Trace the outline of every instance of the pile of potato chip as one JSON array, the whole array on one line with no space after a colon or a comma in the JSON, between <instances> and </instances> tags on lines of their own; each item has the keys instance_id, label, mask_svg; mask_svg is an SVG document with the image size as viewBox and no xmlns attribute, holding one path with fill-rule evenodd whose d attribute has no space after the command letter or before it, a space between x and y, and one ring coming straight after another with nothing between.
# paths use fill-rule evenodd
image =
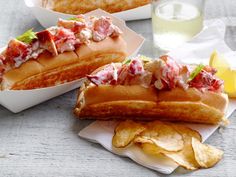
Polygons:
<instances>
[{"instance_id":1,"label":"pile of potato chip","mask_svg":"<svg viewBox=\"0 0 236 177\"><path fill-rule=\"evenodd\" d=\"M113 146L117 148L123 148L127 147L131 143L140 147L145 153L153 155L159 155L161 154L171 159L181 166L189 170L193 170L201 168L209 168L213 166L221 159L224 152L212 146L201 143L202 139L200 134L196 131L182 125L171 123L157 121L144 123L127 120L119 123L115 130L115 134L112 141Z\"/></svg>"}]
</instances>

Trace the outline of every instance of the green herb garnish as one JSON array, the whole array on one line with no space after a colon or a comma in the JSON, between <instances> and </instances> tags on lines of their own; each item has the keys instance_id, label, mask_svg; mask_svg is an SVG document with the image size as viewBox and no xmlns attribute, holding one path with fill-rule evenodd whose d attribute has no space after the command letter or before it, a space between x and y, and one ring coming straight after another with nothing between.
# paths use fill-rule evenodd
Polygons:
<instances>
[{"instance_id":1,"label":"green herb garnish","mask_svg":"<svg viewBox=\"0 0 236 177\"><path fill-rule=\"evenodd\" d=\"M21 35L15 38L18 40L25 43L29 44L30 43L35 39L37 39L36 33L32 31L34 30L32 29L30 29Z\"/></svg>"},{"instance_id":2,"label":"green herb garnish","mask_svg":"<svg viewBox=\"0 0 236 177\"><path fill-rule=\"evenodd\" d=\"M131 62L131 59L128 58L122 62L123 65L127 65L128 64Z\"/></svg>"},{"instance_id":3,"label":"green herb garnish","mask_svg":"<svg viewBox=\"0 0 236 177\"><path fill-rule=\"evenodd\" d=\"M202 70L205 66L202 64L201 64L197 65L197 66L192 72L190 75L189 80L188 78L188 82L192 81Z\"/></svg>"},{"instance_id":4,"label":"green herb garnish","mask_svg":"<svg viewBox=\"0 0 236 177\"><path fill-rule=\"evenodd\" d=\"M75 17L72 17L67 19L68 20L72 20L80 22L84 22L84 19Z\"/></svg>"},{"instance_id":5,"label":"green herb garnish","mask_svg":"<svg viewBox=\"0 0 236 177\"><path fill-rule=\"evenodd\" d=\"M146 56L142 55L139 56L139 57L144 63L152 61L152 59Z\"/></svg>"}]
</instances>

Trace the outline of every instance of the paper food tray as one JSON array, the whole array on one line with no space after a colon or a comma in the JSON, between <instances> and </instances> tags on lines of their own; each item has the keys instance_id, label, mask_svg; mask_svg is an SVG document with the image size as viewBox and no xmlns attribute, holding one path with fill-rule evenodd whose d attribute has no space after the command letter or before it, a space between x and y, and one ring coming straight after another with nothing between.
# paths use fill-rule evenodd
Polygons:
<instances>
[{"instance_id":1,"label":"paper food tray","mask_svg":"<svg viewBox=\"0 0 236 177\"><path fill-rule=\"evenodd\" d=\"M228 57L228 61L232 67L234 65L236 56L236 52L233 52L226 44L224 40L225 29L225 25L222 21L218 20L208 21L206 28L197 36L191 41L184 44L178 48L170 52L169 55L183 63L193 64L194 63L202 63L206 64L209 62L209 58L211 54L214 50L218 51L226 57ZM112 146L111 141L114 134L114 129L117 123L118 122L110 121L106 122L102 121L96 121L87 127L79 132L79 136L93 142L99 143L105 148L111 152L119 155L131 158L135 162L141 165L146 167L157 171L161 173L168 174L172 173L178 166L178 165L166 158L161 157L153 157L149 155L144 154L139 148L133 146L123 149L117 149ZM204 141L210 136L214 133L219 126L217 125L190 124L184 124L191 128L197 130L201 134ZM226 117L229 117L236 108L236 100L231 99L228 107L226 113Z\"/></svg>"},{"instance_id":2,"label":"paper food tray","mask_svg":"<svg viewBox=\"0 0 236 177\"><path fill-rule=\"evenodd\" d=\"M42 0L24 0L27 7L29 7L36 18L37 18L41 25L47 28L54 25L57 21L58 18L62 18L66 19L75 16L75 15L68 14L62 13L47 9L42 7ZM124 20L131 20L146 19L151 17L151 5L149 4L144 6L143 6L129 10L124 11L116 13L113 13L113 15Z\"/></svg>"},{"instance_id":3,"label":"paper food tray","mask_svg":"<svg viewBox=\"0 0 236 177\"><path fill-rule=\"evenodd\" d=\"M52 87L44 88L40 89L28 90L17 91L17 90L4 91L0 91L0 104L5 107L11 111L15 113L19 112L33 106L50 99L57 96L65 93L81 86L82 84L82 80L78 80L76 81L75 81L56 86ZM123 34L122 35L127 44L127 50L128 56L136 55L142 45L144 41L144 38L133 31L126 26L124 21L117 18L104 11L97 9L99 10L92 11L84 15L88 16L92 15L100 17L101 16L108 16L112 19L113 23L119 27L123 32ZM0 51L0 52L4 50L4 48L3 47ZM47 19L46 17L43 18Z\"/></svg>"},{"instance_id":4,"label":"paper food tray","mask_svg":"<svg viewBox=\"0 0 236 177\"><path fill-rule=\"evenodd\" d=\"M70 91L81 86L84 79L80 79L75 81L63 84L57 86L39 89L27 90L21 90L17 91L13 90L5 91L0 91L0 104L9 110L15 113L19 112L33 106L43 102L52 98L60 95Z\"/></svg>"}]
</instances>

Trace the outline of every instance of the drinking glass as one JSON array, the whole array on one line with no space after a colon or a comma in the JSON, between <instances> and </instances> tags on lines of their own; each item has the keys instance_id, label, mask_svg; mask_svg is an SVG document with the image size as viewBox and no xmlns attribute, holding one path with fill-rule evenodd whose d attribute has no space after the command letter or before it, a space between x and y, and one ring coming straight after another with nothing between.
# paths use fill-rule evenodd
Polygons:
<instances>
[{"instance_id":1,"label":"drinking glass","mask_svg":"<svg viewBox=\"0 0 236 177\"><path fill-rule=\"evenodd\" d=\"M164 53L169 51L179 46L185 42L190 40L190 39L201 31L203 27L203 18L204 4L205 4L204 0L152 0L152 19L153 35L154 47L158 49Z\"/></svg>"}]
</instances>

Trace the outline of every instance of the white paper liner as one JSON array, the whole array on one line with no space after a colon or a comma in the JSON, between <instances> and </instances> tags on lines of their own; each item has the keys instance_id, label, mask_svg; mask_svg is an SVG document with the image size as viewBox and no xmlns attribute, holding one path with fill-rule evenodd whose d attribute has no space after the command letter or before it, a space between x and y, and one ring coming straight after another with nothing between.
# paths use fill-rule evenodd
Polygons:
<instances>
[{"instance_id":1,"label":"white paper liner","mask_svg":"<svg viewBox=\"0 0 236 177\"><path fill-rule=\"evenodd\" d=\"M42 0L24 0L27 7L29 7L36 18L37 18L41 25L47 28L54 25L57 21L58 18L62 18L66 19L74 16L76 15L67 14L54 11L47 9L42 7ZM124 20L131 20L146 19L151 17L151 5L149 4L147 5L146 5L129 10L116 13L113 13L113 15Z\"/></svg>"},{"instance_id":2,"label":"white paper liner","mask_svg":"<svg viewBox=\"0 0 236 177\"><path fill-rule=\"evenodd\" d=\"M0 91L0 104L6 108L14 113L17 113L21 111L26 109L43 102L55 97L63 94L81 86L83 82L83 79L79 79L72 82L70 82L56 86L38 89L28 90L18 90L20 91L14 90Z\"/></svg>"},{"instance_id":3,"label":"white paper liner","mask_svg":"<svg viewBox=\"0 0 236 177\"><path fill-rule=\"evenodd\" d=\"M82 84L82 80L78 80L76 81L75 81L56 86L52 87L44 88L40 89L28 90L16 91L18 90L4 91L0 91L0 104L5 107L11 111L15 113L19 112L33 106L50 99L57 96L65 93L81 86ZM119 27L122 31L123 32L122 36L126 42L127 44L127 50L128 56L136 55L142 45L144 41L143 37L127 27L124 21L117 18L104 11L98 9L87 14L84 15L88 16L92 16L91 15L99 17L102 16L108 16L112 19L113 23ZM0 52L4 50L4 48L3 47L0 51Z\"/></svg>"},{"instance_id":4,"label":"white paper liner","mask_svg":"<svg viewBox=\"0 0 236 177\"><path fill-rule=\"evenodd\" d=\"M111 141L114 134L114 129L117 123L118 122L112 121L95 121L87 127L79 132L79 136L93 142L101 144L105 148L113 153L130 158L137 163L142 165L146 167L157 171L161 173L167 174L171 173L179 166L172 161L166 158L160 157L153 157L149 155L144 154L139 148L132 146L128 147L124 149L117 149L112 146ZM208 22L209 26L204 29L201 34L200 34L191 41L185 44L179 48L169 53L172 57L177 58L180 62L185 63L203 63L207 64L209 62L209 58L211 54L214 50L218 50L220 54L223 54L229 57L233 57L227 60L233 64L236 57L236 53L231 50L225 43L224 40L225 26L223 22L219 21L215 21L213 22ZM216 125L190 124L183 124L200 132L202 136L204 141L220 126ZM226 113L226 117L229 117L236 108L236 100L231 99L228 107Z\"/></svg>"}]
</instances>

